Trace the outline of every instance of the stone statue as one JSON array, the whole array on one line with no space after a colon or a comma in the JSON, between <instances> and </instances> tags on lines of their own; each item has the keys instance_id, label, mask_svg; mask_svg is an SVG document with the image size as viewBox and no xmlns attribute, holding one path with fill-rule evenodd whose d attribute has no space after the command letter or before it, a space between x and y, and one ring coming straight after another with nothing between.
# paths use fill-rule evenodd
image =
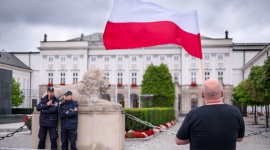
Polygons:
<instances>
[{"instance_id":1,"label":"stone statue","mask_svg":"<svg viewBox=\"0 0 270 150\"><path fill-rule=\"evenodd\" d=\"M47 42L47 36L48 35L44 34L44 42Z\"/></svg>"},{"instance_id":2,"label":"stone statue","mask_svg":"<svg viewBox=\"0 0 270 150\"><path fill-rule=\"evenodd\" d=\"M84 40L84 36L82 32L81 36L80 41L83 41Z\"/></svg>"},{"instance_id":3,"label":"stone statue","mask_svg":"<svg viewBox=\"0 0 270 150\"><path fill-rule=\"evenodd\" d=\"M225 34L225 39L228 39L228 31L226 29Z\"/></svg>"},{"instance_id":4,"label":"stone statue","mask_svg":"<svg viewBox=\"0 0 270 150\"><path fill-rule=\"evenodd\" d=\"M110 87L110 83L104 75L104 74L100 69L96 68L91 68L84 74L83 78L79 83L67 86L63 86L57 87L54 88L54 93L56 97L60 99L60 101L63 100L63 95L65 91L70 90L73 94L73 99L78 101L80 107L81 106L87 106L94 105L94 103L110 103L106 100L104 100L100 99L102 94L106 93L107 89ZM46 93L43 94L46 95Z\"/></svg>"}]
</instances>

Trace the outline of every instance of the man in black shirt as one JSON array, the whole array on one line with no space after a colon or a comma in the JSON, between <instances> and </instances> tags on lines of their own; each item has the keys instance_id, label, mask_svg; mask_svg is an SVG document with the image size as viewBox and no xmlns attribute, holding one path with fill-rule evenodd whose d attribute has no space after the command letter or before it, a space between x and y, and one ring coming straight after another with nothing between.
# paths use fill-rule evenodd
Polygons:
<instances>
[{"instance_id":1,"label":"man in black shirt","mask_svg":"<svg viewBox=\"0 0 270 150\"><path fill-rule=\"evenodd\" d=\"M236 107L229 105L223 103L221 97L223 97L223 91L222 86L220 82L214 79L210 79L205 81L202 88L202 98L204 98L205 105L195 109L191 110L187 115L176 136L175 142L179 145L190 144L190 150L236 150L236 142L241 142L243 139L245 131L245 127L244 123L243 118L240 112Z\"/></svg>"}]
</instances>

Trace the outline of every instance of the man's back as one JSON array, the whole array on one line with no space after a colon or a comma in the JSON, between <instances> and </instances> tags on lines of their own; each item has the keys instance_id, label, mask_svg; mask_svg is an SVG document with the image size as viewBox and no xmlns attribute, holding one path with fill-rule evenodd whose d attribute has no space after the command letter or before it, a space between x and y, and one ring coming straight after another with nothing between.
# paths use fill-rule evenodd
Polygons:
<instances>
[{"instance_id":1,"label":"man's back","mask_svg":"<svg viewBox=\"0 0 270 150\"><path fill-rule=\"evenodd\" d=\"M211 150L211 149L220 150L224 149L225 150L232 150L236 148L236 141L238 137L244 137L244 124L242 116L240 112L236 107L225 104L218 104L216 105L206 105L190 111L177 134L178 138L183 140L188 139L190 140L190 150L202 149Z\"/></svg>"}]
</instances>

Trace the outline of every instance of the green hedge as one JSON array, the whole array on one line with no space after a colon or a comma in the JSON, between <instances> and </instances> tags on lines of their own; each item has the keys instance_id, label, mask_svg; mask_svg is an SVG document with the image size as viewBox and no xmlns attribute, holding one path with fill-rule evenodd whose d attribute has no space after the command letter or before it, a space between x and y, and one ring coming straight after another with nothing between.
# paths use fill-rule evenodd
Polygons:
<instances>
[{"instance_id":1,"label":"green hedge","mask_svg":"<svg viewBox=\"0 0 270 150\"><path fill-rule=\"evenodd\" d=\"M172 108L160 108L154 107L156 108L125 108L124 110L125 112L134 116L140 119L151 123L151 124L156 126L164 123L169 122L176 119L175 118L174 109ZM142 131L150 129L152 127L149 127L143 124L129 118L127 117L129 116L125 115L125 129L126 131L133 130Z\"/></svg>"}]
</instances>

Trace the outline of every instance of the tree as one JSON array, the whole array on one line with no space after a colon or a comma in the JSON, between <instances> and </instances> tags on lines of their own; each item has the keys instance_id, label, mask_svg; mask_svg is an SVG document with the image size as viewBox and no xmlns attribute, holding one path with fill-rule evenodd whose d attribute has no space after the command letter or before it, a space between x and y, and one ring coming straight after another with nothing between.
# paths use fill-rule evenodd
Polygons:
<instances>
[{"instance_id":1,"label":"tree","mask_svg":"<svg viewBox=\"0 0 270 150\"><path fill-rule=\"evenodd\" d=\"M175 98L175 92L174 85L172 81L172 77L167 66L164 64L159 65L161 66L154 66L152 63L147 69L144 74L143 77L141 92L143 94L154 94L153 101L153 107L173 107Z\"/></svg>"},{"instance_id":2,"label":"tree","mask_svg":"<svg viewBox=\"0 0 270 150\"><path fill-rule=\"evenodd\" d=\"M253 99L255 102L255 112L254 116L255 124L259 124L257 123L257 119L256 106L263 106L264 104L263 100L264 98L264 91L265 93L263 86L263 67L261 66L253 66L251 68L249 76L247 80L246 87L247 88L249 92L248 93L252 100Z\"/></svg>"},{"instance_id":3,"label":"tree","mask_svg":"<svg viewBox=\"0 0 270 150\"><path fill-rule=\"evenodd\" d=\"M270 96L270 57L268 57L267 60L264 61L263 70L263 76L262 80L263 84L263 88L265 92L264 96L265 110L266 127L268 128L269 126L268 122L269 116L269 112Z\"/></svg>"},{"instance_id":4,"label":"tree","mask_svg":"<svg viewBox=\"0 0 270 150\"><path fill-rule=\"evenodd\" d=\"M262 82L263 84L263 67L261 66L255 66L251 67L250 73L247 81L247 87L249 91L249 96L250 94L251 98L259 102L263 102L264 88Z\"/></svg>"},{"instance_id":5,"label":"tree","mask_svg":"<svg viewBox=\"0 0 270 150\"><path fill-rule=\"evenodd\" d=\"M13 108L14 106L16 107L22 104L24 99L24 97L23 93L20 89L20 83L18 82L13 78L12 79L12 104Z\"/></svg>"},{"instance_id":6,"label":"tree","mask_svg":"<svg viewBox=\"0 0 270 150\"><path fill-rule=\"evenodd\" d=\"M249 92L247 88L245 88L247 83L247 79L245 80L244 80L240 83L239 84L239 85L233 88L233 92L232 95L234 102L235 102L240 105L245 106L249 105L253 106L256 105L256 101L252 100L250 96L248 95L248 91Z\"/></svg>"}]
</instances>

